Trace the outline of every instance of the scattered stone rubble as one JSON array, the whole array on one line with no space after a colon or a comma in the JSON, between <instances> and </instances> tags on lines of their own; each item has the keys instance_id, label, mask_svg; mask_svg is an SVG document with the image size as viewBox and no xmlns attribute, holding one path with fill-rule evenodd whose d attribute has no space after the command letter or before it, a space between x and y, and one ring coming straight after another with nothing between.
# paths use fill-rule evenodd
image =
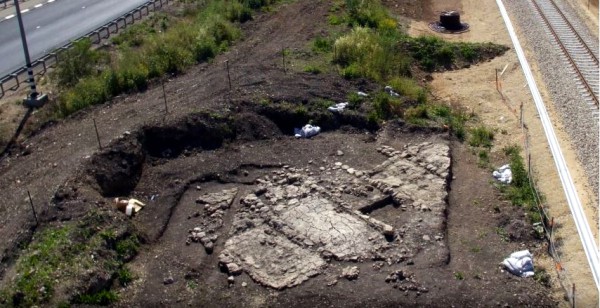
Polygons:
<instances>
[{"instance_id":1,"label":"scattered stone rubble","mask_svg":"<svg viewBox=\"0 0 600 308\"><path fill-rule=\"evenodd\" d=\"M347 267L343 269L340 278L345 278L349 280L354 280L358 278L360 272L357 266L353 266L351 267Z\"/></svg>"},{"instance_id":2,"label":"scattered stone rubble","mask_svg":"<svg viewBox=\"0 0 600 308\"><path fill-rule=\"evenodd\" d=\"M349 262L382 261L389 265L405 262L410 265L417 254L425 252L432 255L433 262L446 256L447 250L443 238L444 212L447 200L447 182L450 170L449 146L445 144L422 143L408 146L400 151L388 146L382 146L376 150L389 158L371 170L359 170L340 161L328 166L311 166L315 168L296 168L285 166L257 180L254 190L240 198L240 207L235 214L229 238L219 256L219 265L231 277L244 271L258 283L277 289L295 286L324 271L332 259ZM206 215L219 220L219 211L227 210L237 191L227 196L203 195L201 203L206 203ZM386 206L397 207L397 215L406 216L406 223L394 226L372 218L367 214ZM407 284L411 278L402 279L404 273L398 273L388 281L404 281L398 288L419 289L418 283ZM344 268L341 278L358 279L358 266ZM199 232L209 232L202 228Z\"/></svg>"},{"instance_id":3,"label":"scattered stone rubble","mask_svg":"<svg viewBox=\"0 0 600 308\"><path fill-rule=\"evenodd\" d=\"M203 194L195 202L204 207L203 216L199 211L194 214L193 217L204 216L200 223L201 225L190 230L186 243L188 245L193 242L197 243L201 243L204 247L207 253L213 253L215 243L219 237L218 230L223 226L223 216L226 210L230 208L238 192L237 188L226 190L220 192Z\"/></svg>"},{"instance_id":4,"label":"scattered stone rubble","mask_svg":"<svg viewBox=\"0 0 600 308\"><path fill-rule=\"evenodd\" d=\"M385 282L387 283L391 283L394 289L398 289L398 290L406 292L410 291L414 291L418 293L425 293L429 291L426 287L422 287L415 278L414 274L407 272L403 270L396 270L386 277Z\"/></svg>"}]
</instances>

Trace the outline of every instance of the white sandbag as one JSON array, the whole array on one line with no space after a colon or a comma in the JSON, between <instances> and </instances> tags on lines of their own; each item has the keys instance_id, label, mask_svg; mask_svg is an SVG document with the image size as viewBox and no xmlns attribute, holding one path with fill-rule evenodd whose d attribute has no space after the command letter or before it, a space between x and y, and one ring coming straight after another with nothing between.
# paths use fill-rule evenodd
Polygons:
<instances>
[{"instance_id":1,"label":"white sandbag","mask_svg":"<svg viewBox=\"0 0 600 308\"><path fill-rule=\"evenodd\" d=\"M510 184L512 181L512 172L509 165L508 164L502 166L494 171L493 172L492 174L495 179L504 184Z\"/></svg>"},{"instance_id":2,"label":"white sandbag","mask_svg":"<svg viewBox=\"0 0 600 308\"><path fill-rule=\"evenodd\" d=\"M527 250L521 250L523 251L518 251L511 254L510 257L513 258L520 259L526 257L532 258L533 257L531 253Z\"/></svg>"},{"instance_id":3,"label":"white sandbag","mask_svg":"<svg viewBox=\"0 0 600 308\"><path fill-rule=\"evenodd\" d=\"M319 126L315 126L308 124L300 128L296 128L294 129L294 133L296 138L309 138L318 134L321 130Z\"/></svg>"},{"instance_id":4,"label":"white sandbag","mask_svg":"<svg viewBox=\"0 0 600 308\"><path fill-rule=\"evenodd\" d=\"M399 97L399 94L394 91L392 87L388 85L387 87L386 85L384 89L390 96L395 97Z\"/></svg>"},{"instance_id":5,"label":"white sandbag","mask_svg":"<svg viewBox=\"0 0 600 308\"><path fill-rule=\"evenodd\" d=\"M340 103L336 104L333 106L328 107L328 110L333 112L336 113L340 113L345 109L348 104L348 102L343 102L345 103Z\"/></svg>"},{"instance_id":6,"label":"white sandbag","mask_svg":"<svg viewBox=\"0 0 600 308\"><path fill-rule=\"evenodd\" d=\"M512 253L509 258L504 259L502 263L505 268L511 273L517 276L522 277L530 277L534 275L533 257L528 250L525 250Z\"/></svg>"}]
</instances>

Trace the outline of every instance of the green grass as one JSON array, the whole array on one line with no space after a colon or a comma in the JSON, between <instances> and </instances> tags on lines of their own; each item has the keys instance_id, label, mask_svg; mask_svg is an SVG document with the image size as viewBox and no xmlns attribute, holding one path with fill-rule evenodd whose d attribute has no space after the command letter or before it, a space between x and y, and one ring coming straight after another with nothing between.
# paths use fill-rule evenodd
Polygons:
<instances>
[{"instance_id":1,"label":"green grass","mask_svg":"<svg viewBox=\"0 0 600 308\"><path fill-rule=\"evenodd\" d=\"M52 77L56 82L59 87L71 87L77 84L81 77L89 76L93 74L95 66L107 60L107 53L90 49L92 45L90 40L86 38L73 43L72 47L59 54L59 64L56 69L52 74Z\"/></svg>"},{"instance_id":2,"label":"green grass","mask_svg":"<svg viewBox=\"0 0 600 308\"><path fill-rule=\"evenodd\" d=\"M454 278L457 280L464 280L464 278L465 278L463 273L459 271L460 272L454 272Z\"/></svg>"},{"instance_id":3,"label":"green grass","mask_svg":"<svg viewBox=\"0 0 600 308\"><path fill-rule=\"evenodd\" d=\"M404 47L416 61L419 66L424 70L430 72L442 69L452 69L455 64L462 63L474 63L487 57L489 58L504 53L508 48L504 46L491 43L476 43L454 42L449 42L434 36L422 36L414 38L404 36L402 42Z\"/></svg>"},{"instance_id":4,"label":"green grass","mask_svg":"<svg viewBox=\"0 0 600 308\"><path fill-rule=\"evenodd\" d=\"M478 166L482 168L485 168L490 166L489 150L483 149L478 151Z\"/></svg>"},{"instance_id":5,"label":"green grass","mask_svg":"<svg viewBox=\"0 0 600 308\"><path fill-rule=\"evenodd\" d=\"M106 290L99 291L101 292L90 294L81 294L77 296L72 302L76 304L99 305L106 306L118 300L117 294L112 291Z\"/></svg>"},{"instance_id":6,"label":"green grass","mask_svg":"<svg viewBox=\"0 0 600 308\"><path fill-rule=\"evenodd\" d=\"M393 88L395 92L408 99L419 103L423 104L427 102L427 94L426 89L419 85L415 80L411 78L398 76L393 78L386 83Z\"/></svg>"},{"instance_id":7,"label":"green grass","mask_svg":"<svg viewBox=\"0 0 600 308\"><path fill-rule=\"evenodd\" d=\"M474 147L478 147L491 148L493 144L494 136L494 132L490 129L484 126L479 126L471 129L469 141L469 145Z\"/></svg>"},{"instance_id":8,"label":"green grass","mask_svg":"<svg viewBox=\"0 0 600 308\"><path fill-rule=\"evenodd\" d=\"M17 272L20 274L16 280L13 291L8 294L12 299L20 298L17 302L17 306L30 306L47 301L53 295L54 281L54 274L59 271L64 271L74 262L73 257L76 253L71 245L71 240L69 236L73 229L70 226L57 229L49 229L42 231L37 237L37 241L28 247L28 252L25 257L19 259L17 266Z\"/></svg>"},{"instance_id":9,"label":"green grass","mask_svg":"<svg viewBox=\"0 0 600 308\"><path fill-rule=\"evenodd\" d=\"M364 97L363 97L359 95L355 92L352 92L347 95L347 100L349 104L348 107L350 109L356 109L360 108L365 100Z\"/></svg>"},{"instance_id":10,"label":"green grass","mask_svg":"<svg viewBox=\"0 0 600 308\"><path fill-rule=\"evenodd\" d=\"M507 242L511 239L510 238L507 231L502 227L496 227L495 229L496 233L501 239L503 241Z\"/></svg>"},{"instance_id":11,"label":"green grass","mask_svg":"<svg viewBox=\"0 0 600 308\"><path fill-rule=\"evenodd\" d=\"M117 271L117 277L119 282L121 286L126 286L130 284L134 279L133 275L127 267L123 266L122 268Z\"/></svg>"},{"instance_id":12,"label":"green grass","mask_svg":"<svg viewBox=\"0 0 600 308\"><path fill-rule=\"evenodd\" d=\"M112 40L117 47L113 56L109 58L105 53L100 53L92 50L88 41L81 41L68 51L64 61L60 61L54 80L61 89L62 94L57 101L58 116L66 116L91 105L100 104L122 93L145 90L150 80L169 74L179 74L195 63L208 61L218 54L228 49L231 44L241 36L240 23L252 19L252 9L260 9L275 4L276 0L256 0L236 1L214 0L197 2L187 6L183 16L175 17L160 13L154 15L140 24L134 25ZM326 42L320 42L320 48L326 48Z\"/></svg>"},{"instance_id":13,"label":"green grass","mask_svg":"<svg viewBox=\"0 0 600 308\"><path fill-rule=\"evenodd\" d=\"M139 247L139 243L136 236L129 233L126 228L113 226L114 223L123 224L123 222L109 218L104 214L96 212L91 212L79 221L49 228L36 233L31 243L25 248L16 262L16 269L17 275L14 281L6 285L4 289L0 291L0 305L17 306L53 305L53 299L57 292L63 297L70 298L73 303L96 304L109 304L116 300L115 294L107 289L94 294L77 293L75 286L84 285L89 274L97 272L109 273L113 277L118 279L122 284L130 282L133 277L123 265L134 257ZM56 281L62 282L57 285Z\"/></svg>"},{"instance_id":14,"label":"green grass","mask_svg":"<svg viewBox=\"0 0 600 308\"><path fill-rule=\"evenodd\" d=\"M334 41L331 39L319 36L318 36L313 40L312 49L313 51L318 53L325 52L331 52L333 49L333 45Z\"/></svg>"},{"instance_id":15,"label":"green grass","mask_svg":"<svg viewBox=\"0 0 600 308\"><path fill-rule=\"evenodd\" d=\"M547 271L544 267L540 266L536 266L534 273L533 279L540 284L546 287L551 287L551 277L547 272Z\"/></svg>"},{"instance_id":16,"label":"green grass","mask_svg":"<svg viewBox=\"0 0 600 308\"><path fill-rule=\"evenodd\" d=\"M521 150L519 146L513 145L504 148L503 151L508 159L512 174L512 180L511 184L507 186L505 185L499 186L501 190L513 205L520 206L526 211L530 222L535 223L540 222L544 219L540 213L536 203L543 200L537 200L537 196L535 190L530 181L523 159L520 154Z\"/></svg>"},{"instance_id":17,"label":"green grass","mask_svg":"<svg viewBox=\"0 0 600 308\"><path fill-rule=\"evenodd\" d=\"M320 67L313 65L308 65L304 67L303 71L309 73L314 74L318 74L322 73L322 69Z\"/></svg>"}]
</instances>

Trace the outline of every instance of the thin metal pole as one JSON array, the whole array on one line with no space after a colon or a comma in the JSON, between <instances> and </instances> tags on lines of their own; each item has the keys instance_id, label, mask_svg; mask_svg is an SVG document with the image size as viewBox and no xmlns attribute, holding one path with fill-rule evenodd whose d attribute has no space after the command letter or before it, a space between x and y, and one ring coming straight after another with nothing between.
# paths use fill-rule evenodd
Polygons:
<instances>
[{"instance_id":1,"label":"thin metal pole","mask_svg":"<svg viewBox=\"0 0 600 308\"><path fill-rule=\"evenodd\" d=\"M16 9L16 13L18 21L20 32L26 63L27 70L28 76L28 81L30 85L30 92L29 99L35 99L38 95L36 88L33 71L32 68L28 49L26 36L21 15L19 4L19 0L14 0L14 4Z\"/></svg>"},{"instance_id":2,"label":"thin metal pole","mask_svg":"<svg viewBox=\"0 0 600 308\"><path fill-rule=\"evenodd\" d=\"M39 223L38 222L38 220L35 210L29 190L27 190L28 195L29 199L29 200L33 214L36 223L36 227Z\"/></svg>"},{"instance_id":3,"label":"thin metal pole","mask_svg":"<svg viewBox=\"0 0 600 308\"><path fill-rule=\"evenodd\" d=\"M230 75L229 65L228 60L225 60L227 71L228 77L229 87L230 92L232 88L232 87Z\"/></svg>"},{"instance_id":4,"label":"thin metal pole","mask_svg":"<svg viewBox=\"0 0 600 308\"><path fill-rule=\"evenodd\" d=\"M285 49L286 48L282 47L282 54L283 70L285 74L286 72L285 53Z\"/></svg>"},{"instance_id":5,"label":"thin metal pole","mask_svg":"<svg viewBox=\"0 0 600 308\"><path fill-rule=\"evenodd\" d=\"M96 134L98 143L99 149L102 150L102 148L99 135L96 123L95 118L93 118L93 121Z\"/></svg>"},{"instance_id":6,"label":"thin metal pole","mask_svg":"<svg viewBox=\"0 0 600 308\"><path fill-rule=\"evenodd\" d=\"M495 69L495 73L496 77L495 75L496 83L496 88L498 92L499 90L498 75L498 69Z\"/></svg>"},{"instance_id":7,"label":"thin metal pole","mask_svg":"<svg viewBox=\"0 0 600 308\"><path fill-rule=\"evenodd\" d=\"M554 229L554 217L551 218L550 227L550 241L554 240L553 239Z\"/></svg>"},{"instance_id":8,"label":"thin metal pole","mask_svg":"<svg viewBox=\"0 0 600 308\"><path fill-rule=\"evenodd\" d=\"M575 285L573 282L572 287L572 307L575 308L576 306L576 304L575 299L576 301L575 295L576 287L575 289Z\"/></svg>"},{"instance_id":9,"label":"thin metal pole","mask_svg":"<svg viewBox=\"0 0 600 308\"><path fill-rule=\"evenodd\" d=\"M524 123L523 116L523 102L521 102L520 107L520 115L521 129L523 130Z\"/></svg>"},{"instance_id":10,"label":"thin metal pole","mask_svg":"<svg viewBox=\"0 0 600 308\"><path fill-rule=\"evenodd\" d=\"M168 108L167 99L164 83L164 79L162 79L161 82L163 92L163 96L165 108L165 114L168 114Z\"/></svg>"}]
</instances>

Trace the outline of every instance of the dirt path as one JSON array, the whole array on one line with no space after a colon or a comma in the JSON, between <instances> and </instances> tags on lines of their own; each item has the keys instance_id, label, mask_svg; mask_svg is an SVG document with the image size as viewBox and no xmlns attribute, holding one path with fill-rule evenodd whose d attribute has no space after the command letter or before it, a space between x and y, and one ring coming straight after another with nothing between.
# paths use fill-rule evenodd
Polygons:
<instances>
[{"instance_id":1,"label":"dirt path","mask_svg":"<svg viewBox=\"0 0 600 308\"><path fill-rule=\"evenodd\" d=\"M498 133L492 152L499 152L505 145L516 144L523 145L518 113L520 102L524 102L524 117L529 129L534 174L542 193L546 198L546 207L559 225L557 233L561 240L560 250L563 263L572 282L585 287L578 288L577 301L585 305L591 305L598 302L598 296L581 243L565 199L561 183L558 178L546 140L528 89L524 86L525 80L514 52L509 51L506 55L469 69L436 75L432 84L435 93L446 102L458 102L470 108L488 125L497 128ZM442 37L453 40L478 41L491 41L512 46L494 0L488 0L484 4L480 1L463 0L459 9L462 14L460 18L471 25L470 31L463 34ZM593 232L597 238L598 226L593 202L595 195L586 180L586 176L566 135L563 131L557 116L553 110L542 83L538 83L556 130L566 160L573 178ZM506 65L506 70L502 78L502 87L507 100L503 100L495 88L495 69L503 70ZM410 31L414 35L431 33L427 28L426 22L414 22ZM433 1L433 12L447 9L448 3L440 1ZM562 297L562 292L556 289L556 298ZM533 62L533 72L539 71ZM550 260L544 260L546 264L551 264Z\"/></svg>"}]
</instances>

